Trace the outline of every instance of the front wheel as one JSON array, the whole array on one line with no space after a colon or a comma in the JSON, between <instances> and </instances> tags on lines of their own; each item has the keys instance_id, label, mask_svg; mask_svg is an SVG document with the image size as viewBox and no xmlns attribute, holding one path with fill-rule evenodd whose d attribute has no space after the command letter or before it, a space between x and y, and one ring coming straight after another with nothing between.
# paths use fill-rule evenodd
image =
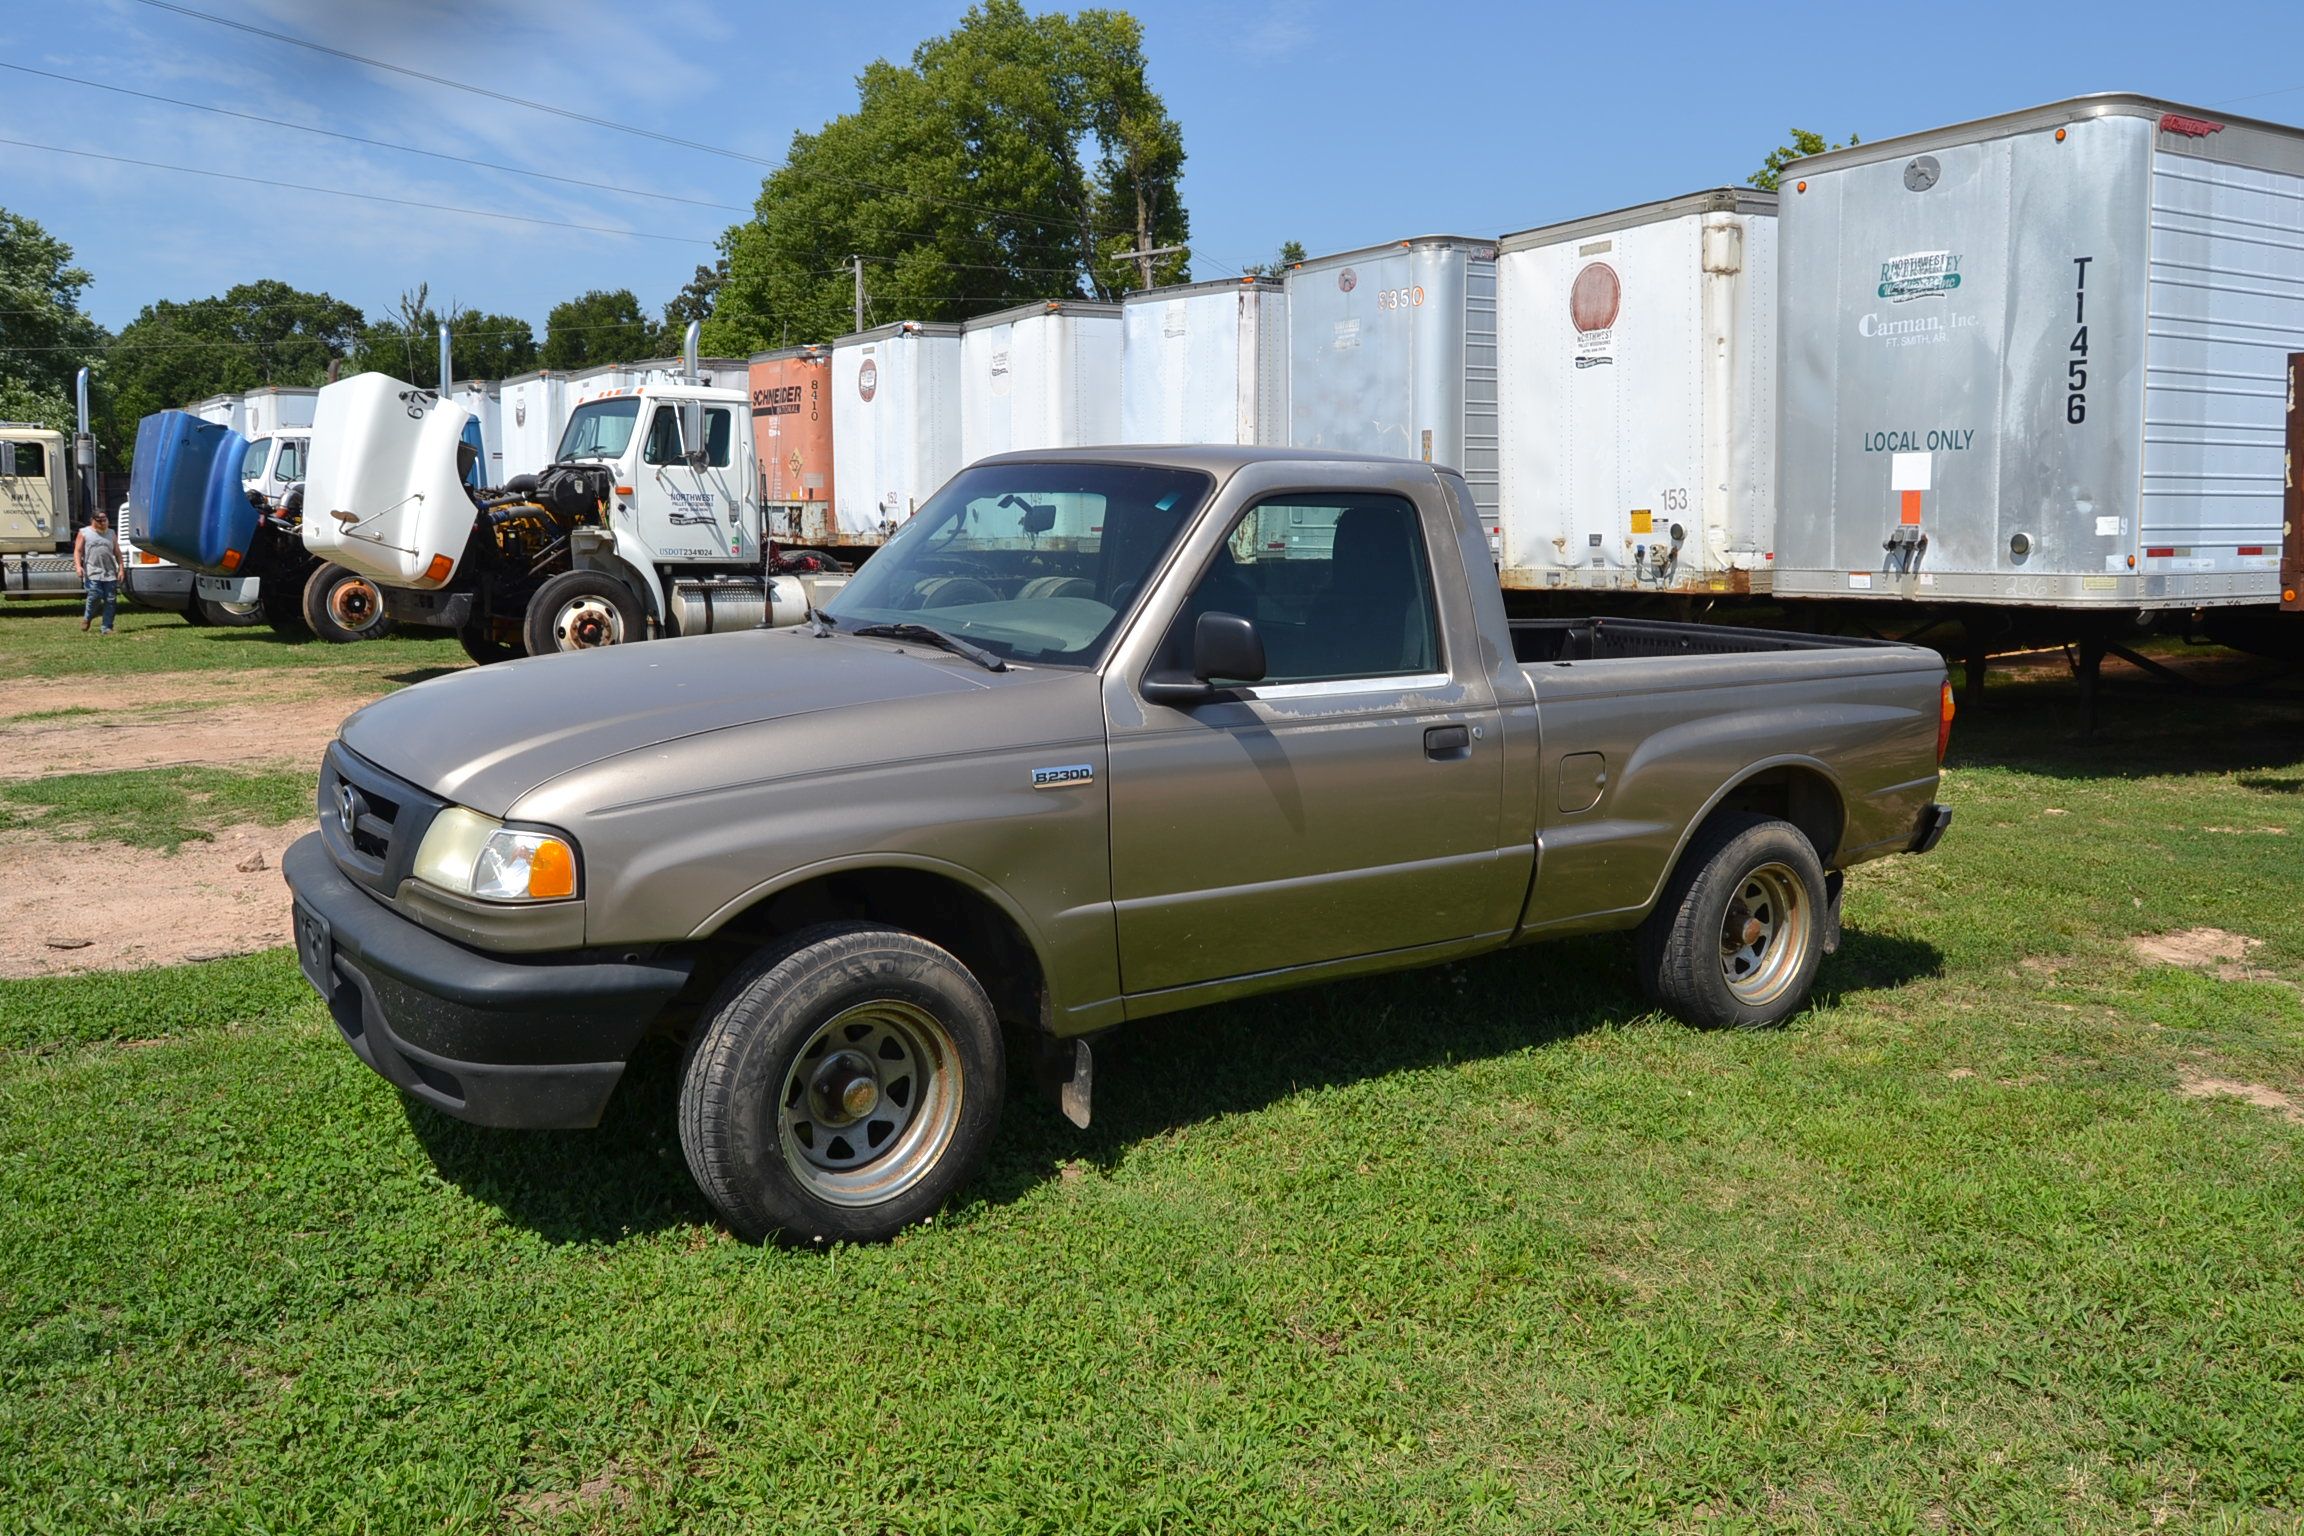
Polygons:
<instances>
[{"instance_id":1,"label":"front wheel","mask_svg":"<svg viewBox=\"0 0 2304 1536\"><path fill-rule=\"evenodd\" d=\"M1828 913L1827 882L1809 839L1787 821L1749 812L1717 815L1691 841L1656 907L1638 931L1642 982L1649 996L1683 1021L1705 1027L1759 1028L1781 1023L1805 1004L1821 959Z\"/></svg>"},{"instance_id":2,"label":"front wheel","mask_svg":"<svg viewBox=\"0 0 2304 1536\"><path fill-rule=\"evenodd\" d=\"M373 582L340 565L324 563L314 570L303 588L301 603L302 614L314 634L328 643L346 643L377 638L389 632L391 626L380 592Z\"/></svg>"},{"instance_id":3,"label":"front wheel","mask_svg":"<svg viewBox=\"0 0 2304 1536\"><path fill-rule=\"evenodd\" d=\"M934 1214L980 1164L998 1121L1004 1089L1003 1048L992 1006L976 979L947 951L914 935L866 923L834 923L804 929L764 952L722 987L689 1046L679 1106L680 1138L691 1172L709 1201L739 1236L752 1240L878 1242Z\"/></svg>"},{"instance_id":4,"label":"front wheel","mask_svg":"<svg viewBox=\"0 0 2304 1536\"><path fill-rule=\"evenodd\" d=\"M249 627L265 622L261 604L228 602L196 597L185 616L189 622L218 627Z\"/></svg>"},{"instance_id":5,"label":"front wheel","mask_svg":"<svg viewBox=\"0 0 2304 1536\"><path fill-rule=\"evenodd\" d=\"M626 584L606 572L565 571L545 581L529 600L523 632L527 651L531 656L599 648L645 639L644 621L640 605Z\"/></svg>"}]
</instances>

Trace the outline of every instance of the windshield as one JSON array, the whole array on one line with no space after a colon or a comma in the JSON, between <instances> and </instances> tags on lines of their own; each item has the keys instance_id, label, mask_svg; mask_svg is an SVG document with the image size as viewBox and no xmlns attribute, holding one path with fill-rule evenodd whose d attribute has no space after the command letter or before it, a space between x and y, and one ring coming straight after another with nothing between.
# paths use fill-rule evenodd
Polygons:
<instances>
[{"instance_id":1,"label":"windshield","mask_svg":"<svg viewBox=\"0 0 2304 1536\"><path fill-rule=\"evenodd\" d=\"M243 463L242 476L243 485L251 485L264 478L272 441L268 438L256 438L249 442Z\"/></svg>"},{"instance_id":2,"label":"windshield","mask_svg":"<svg viewBox=\"0 0 2304 1536\"><path fill-rule=\"evenodd\" d=\"M1211 490L1211 478L1195 471L1092 464L1009 464L971 468L952 479L872 557L824 611L843 630L878 623L922 623L1021 663L1095 666L1124 613Z\"/></svg>"},{"instance_id":3,"label":"windshield","mask_svg":"<svg viewBox=\"0 0 2304 1536\"><path fill-rule=\"evenodd\" d=\"M633 434L640 406L637 395L591 402L578 406L569 419L555 456L556 461L567 461L579 458L619 458L624 454Z\"/></svg>"}]
</instances>

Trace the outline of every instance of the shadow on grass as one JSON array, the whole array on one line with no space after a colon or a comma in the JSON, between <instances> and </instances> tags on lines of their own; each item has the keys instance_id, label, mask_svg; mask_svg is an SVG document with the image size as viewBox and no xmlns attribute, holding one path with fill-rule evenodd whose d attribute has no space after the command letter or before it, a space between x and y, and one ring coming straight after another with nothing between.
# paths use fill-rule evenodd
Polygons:
<instances>
[{"instance_id":1,"label":"shadow on grass","mask_svg":"<svg viewBox=\"0 0 2304 1536\"><path fill-rule=\"evenodd\" d=\"M470 670L468 665L440 665L415 668L401 672L382 674L384 681L407 686Z\"/></svg>"},{"instance_id":2,"label":"shadow on grass","mask_svg":"<svg viewBox=\"0 0 2304 1536\"><path fill-rule=\"evenodd\" d=\"M1630 944L1624 936L1601 936L1514 949L1434 968L1320 986L1158 1018L1120 1030L1097 1043L1094 1123L1077 1132L1038 1094L1028 1053L1011 1041L1005 1120L982 1173L964 1195L1003 1205L1025 1196L1073 1160L1109 1166L1135 1144L1198 1122L1259 1109L1303 1091L1549 1046L1650 1016L1635 985ZM676 1132L680 1050L669 1041L654 1041L636 1058L599 1128L589 1132L506 1132L469 1127L404 1098L409 1123L442 1177L551 1242L606 1242L667 1227L715 1220L690 1180ZM1871 989L1898 986L1941 970L1941 954L1927 943L1850 928L1819 974L1814 999L1827 1005Z\"/></svg>"},{"instance_id":3,"label":"shadow on grass","mask_svg":"<svg viewBox=\"0 0 2304 1536\"><path fill-rule=\"evenodd\" d=\"M1981 707L1964 704L1953 728L1950 767L1994 766L2068 779L2239 774L2304 765L2304 694L2296 690L2294 668L2226 651L2159 658L2230 691L2188 690L2137 671L2116 660L2106 662L2100 691L2098 728L2093 735L2082 734L2078 680L2041 669L1989 678ZM2241 782L2252 787L2278 787L2279 778Z\"/></svg>"}]
</instances>

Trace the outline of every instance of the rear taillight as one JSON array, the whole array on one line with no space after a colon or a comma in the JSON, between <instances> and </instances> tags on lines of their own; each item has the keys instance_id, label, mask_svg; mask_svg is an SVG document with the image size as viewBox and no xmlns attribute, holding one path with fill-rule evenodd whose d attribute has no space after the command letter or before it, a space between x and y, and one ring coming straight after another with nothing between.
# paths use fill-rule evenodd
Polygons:
<instances>
[{"instance_id":1,"label":"rear taillight","mask_svg":"<svg viewBox=\"0 0 2304 1536\"><path fill-rule=\"evenodd\" d=\"M1938 764L1942 764L1947 754L1951 730L1956 711L1953 691L1947 679L1940 687L1940 720L1937 734L1936 753Z\"/></svg>"}]
</instances>

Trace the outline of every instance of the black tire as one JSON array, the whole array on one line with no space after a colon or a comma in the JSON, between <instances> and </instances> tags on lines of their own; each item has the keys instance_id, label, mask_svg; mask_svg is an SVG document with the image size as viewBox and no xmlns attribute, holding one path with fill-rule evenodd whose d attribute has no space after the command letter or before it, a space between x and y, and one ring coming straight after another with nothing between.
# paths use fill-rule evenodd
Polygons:
<instances>
[{"instance_id":1,"label":"black tire","mask_svg":"<svg viewBox=\"0 0 2304 1536\"><path fill-rule=\"evenodd\" d=\"M471 621L456 632L460 646L471 660L480 665L518 659L524 653L517 647L496 639L489 620L482 618Z\"/></svg>"},{"instance_id":2,"label":"black tire","mask_svg":"<svg viewBox=\"0 0 2304 1536\"><path fill-rule=\"evenodd\" d=\"M259 608L263 621L285 638L301 639L310 637L311 631L303 615L303 591L309 566L293 572L266 576L259 584Z\"/></svg>"},{"instance_id":3,"label":"black tire","mask_svg":"<svg viewBox=\"0 0 2304 1536\"><path fill-rule=\"evenodd\" d=\"M188 624L197 627L206 627L216 622L208 610L209 605L196 598L182 612L182 616Z\"/></svg>"},{"instance_id":4,"label":"black tire","mask_svg":"<svg viewBox=\"0 0 2304 1536\"><path fill-rule=\"evenodd\" d=\"M529 600L522 630L528 655L543 655L600 648L645 639L644 618L640 604L628 586L614 575L597 571L565 571L546 580Z\"/></svg>"},{"instance_id":5,"label":"black tire","mask_svg":"<svg viewBox=\"0 0 2304 1536\"><path fill-rule=\"evenodd\" d=\"M250 627L266 622L261 604L231 604L211 599L195 598L192 606L185 614L189 622L218 627Z\"/></svg>"},{"instance_id":6,"label":"black tire","mask_svg":"<svg viewBox=\"0 0 2304 1536\"><path fill-rule=\"evenodd\" d=\"M378 638L390 632L391 622L385 611L381 593L372 581L335 563L322 563L311 574L303 587L301 613L312 633L325 642L340 644Z\"/></svg>"},{"instance_id":7,"label":"black tire","mask_svg":"<svg viewBox=\"0 0 2304 1536\"><path fill-rule=\"evenodd\" d=\"M1649 998L1685 1022L1702 1027L1763 1028L1781 1023L1805 1005L1822 955L1828 917L1826 880L1815 850L1800 830L1783 820L1753 813L1720 813L1704 824L1685 850L1653 912L1637 931L1641 980Z\"/></svg>"},{"instance_id":8,"label":"black tire","mask_svg":"<svg viewBox=\"0 0 2304 1536\"><path fill-rule=\"evenodd\" d=\"M1002 1040L991 1004L975 978L946 950L913 935L873 924L850 922L811 926L767 948L729 979L709 1006L688 1048L679 1107L680 1139L693 1177L734 1233L748 1240L879 1242L934 1214L979 1167L1001 1115L1005 1073Z\"/></svg>"}]
</instances>

